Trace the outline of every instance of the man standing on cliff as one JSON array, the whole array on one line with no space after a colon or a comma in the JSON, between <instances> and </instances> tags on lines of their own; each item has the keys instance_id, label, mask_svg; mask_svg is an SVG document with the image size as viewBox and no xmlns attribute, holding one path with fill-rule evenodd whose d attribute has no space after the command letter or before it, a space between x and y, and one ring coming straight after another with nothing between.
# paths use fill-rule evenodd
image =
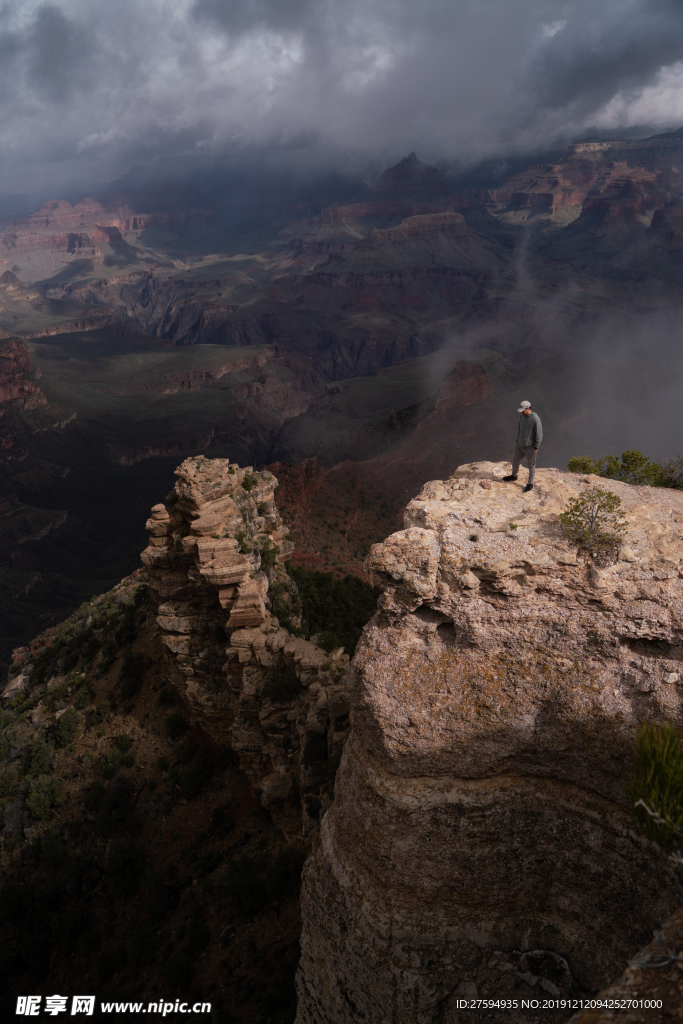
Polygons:
<instances>
[{"instance_id":1,"label":"man standing on cliff","mask_svg":"<svg viewBox=\"0 0 683 1024\"><path fill-rule=\"evenodd\" d=\"M523 490L523 494L533 490L536 466L536 455L543 436L541 421L538 415L532 411L530 402L522 401L517 411L520 415L516 444L512 465L512 474L504 477L504 481L513 481L517 480L520 463L525 459L529 470L527 486Z\"/></svg>"}]
</instances>

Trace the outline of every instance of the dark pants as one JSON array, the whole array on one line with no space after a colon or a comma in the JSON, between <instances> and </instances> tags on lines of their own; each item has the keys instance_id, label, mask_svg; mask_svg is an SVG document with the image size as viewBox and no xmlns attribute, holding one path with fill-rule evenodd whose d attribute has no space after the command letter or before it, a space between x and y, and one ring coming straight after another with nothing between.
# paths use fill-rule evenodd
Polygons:
<instances>
[{"instance_id":1,"label":"dark pants","mask_svg":"<svg viewBox=\"0 0 683 1024\"><path fill-rule=\"evenodd\" d=\"M516 444L512 465L512 475L517 476L521 462L525 459L529 470L528 483L533 484L535 476L537 451L532 447L528 447L522 448Z\"/></svg>"}]
</instances>

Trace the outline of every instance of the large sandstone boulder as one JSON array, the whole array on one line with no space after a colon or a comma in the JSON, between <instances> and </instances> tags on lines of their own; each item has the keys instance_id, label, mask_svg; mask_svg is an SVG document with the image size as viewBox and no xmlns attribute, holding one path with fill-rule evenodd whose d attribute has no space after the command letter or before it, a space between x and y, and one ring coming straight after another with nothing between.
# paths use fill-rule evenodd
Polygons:
<instances>
[{"instance_id":1,"label":"large sandstone boulder","mask_svg":"<svg viewBox=\"0 0 683 1024\"><path fill-rule=\"evenodd\" d=\"M680 721L683 692L683 493L540 469L533 493L522 494L522 483L502 483L510 464L479 463L460 467L449 480L429 482L406 509L405 528L372 549L366 567L385 586L378 613L366 628L352 665L352 729L337 778L334 803L323 819L321 842L305 868L298 1024L459 1021L459 999L518 999L518 1008L495 1018L520 1021L521 1000L595 992L621 973L624 964L673 910L679 898L666 857L637 830L625 793L634 735L641 721ZM629 526L618 562L597 567L564 538L558 518L568 499L597 483L619 494ZM533 1019L559 1020L556 1010L535 1013Z\"/></svg>"}]
</instances>

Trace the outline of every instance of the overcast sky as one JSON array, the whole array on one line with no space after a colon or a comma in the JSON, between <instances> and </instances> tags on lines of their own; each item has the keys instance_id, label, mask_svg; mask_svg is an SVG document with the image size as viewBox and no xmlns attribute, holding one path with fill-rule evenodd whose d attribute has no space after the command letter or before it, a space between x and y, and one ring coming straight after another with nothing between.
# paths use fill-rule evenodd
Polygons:
<instances>
[{"instance_id":1,"label":"overcast sky","mask_svg":"<svg viewBox=\"0 0 683 1024\"><path fill-rule=\"evenodd\" d=\"M313 161L338 154L360 166L365 155L392 161L416 148L421 157L471 160L543 146L559 136L580 136L587 126L619 127L637 124L683 125L683 4L678 0L255 0L58 0L54 3L0 0L0 193L87 179L107 181L134 164L171 161L175 153L233 153L255 146Z\"/></svg>"}]
</instances>

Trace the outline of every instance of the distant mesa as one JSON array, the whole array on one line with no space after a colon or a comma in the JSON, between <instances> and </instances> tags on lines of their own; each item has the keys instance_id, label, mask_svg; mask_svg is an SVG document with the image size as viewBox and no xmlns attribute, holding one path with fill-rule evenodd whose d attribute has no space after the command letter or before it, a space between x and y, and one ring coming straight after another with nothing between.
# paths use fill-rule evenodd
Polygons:
<instances>
[{"instance_id":1,"label":"distant mesa","mask_svg":"<svg viewBox=\"0 0 683 1024\"><path fill-rule=\"evenodd\" d=\"M608 139L589 138L578 140L569 146L569 157L576 156L587 158L599 157L604 154L620 153L619 159L623 159L626 154L632 159L638 159L642 162L646 163L666 157L683 146L683 127L671 132L642 138Z\"/></svg>"},{"instance_id":2,"label":"distant mesa","mask_svg":"<svg viewBox=\"0 0 683 1024\"><path fill-rule=\"evenodd\" d=\"M378 197L384 200L395 200L432 201L452 193L452 186L436 167L425 164L418 159L414 151L385 171L373 190Z\"/></svg>"}]
</instances>

